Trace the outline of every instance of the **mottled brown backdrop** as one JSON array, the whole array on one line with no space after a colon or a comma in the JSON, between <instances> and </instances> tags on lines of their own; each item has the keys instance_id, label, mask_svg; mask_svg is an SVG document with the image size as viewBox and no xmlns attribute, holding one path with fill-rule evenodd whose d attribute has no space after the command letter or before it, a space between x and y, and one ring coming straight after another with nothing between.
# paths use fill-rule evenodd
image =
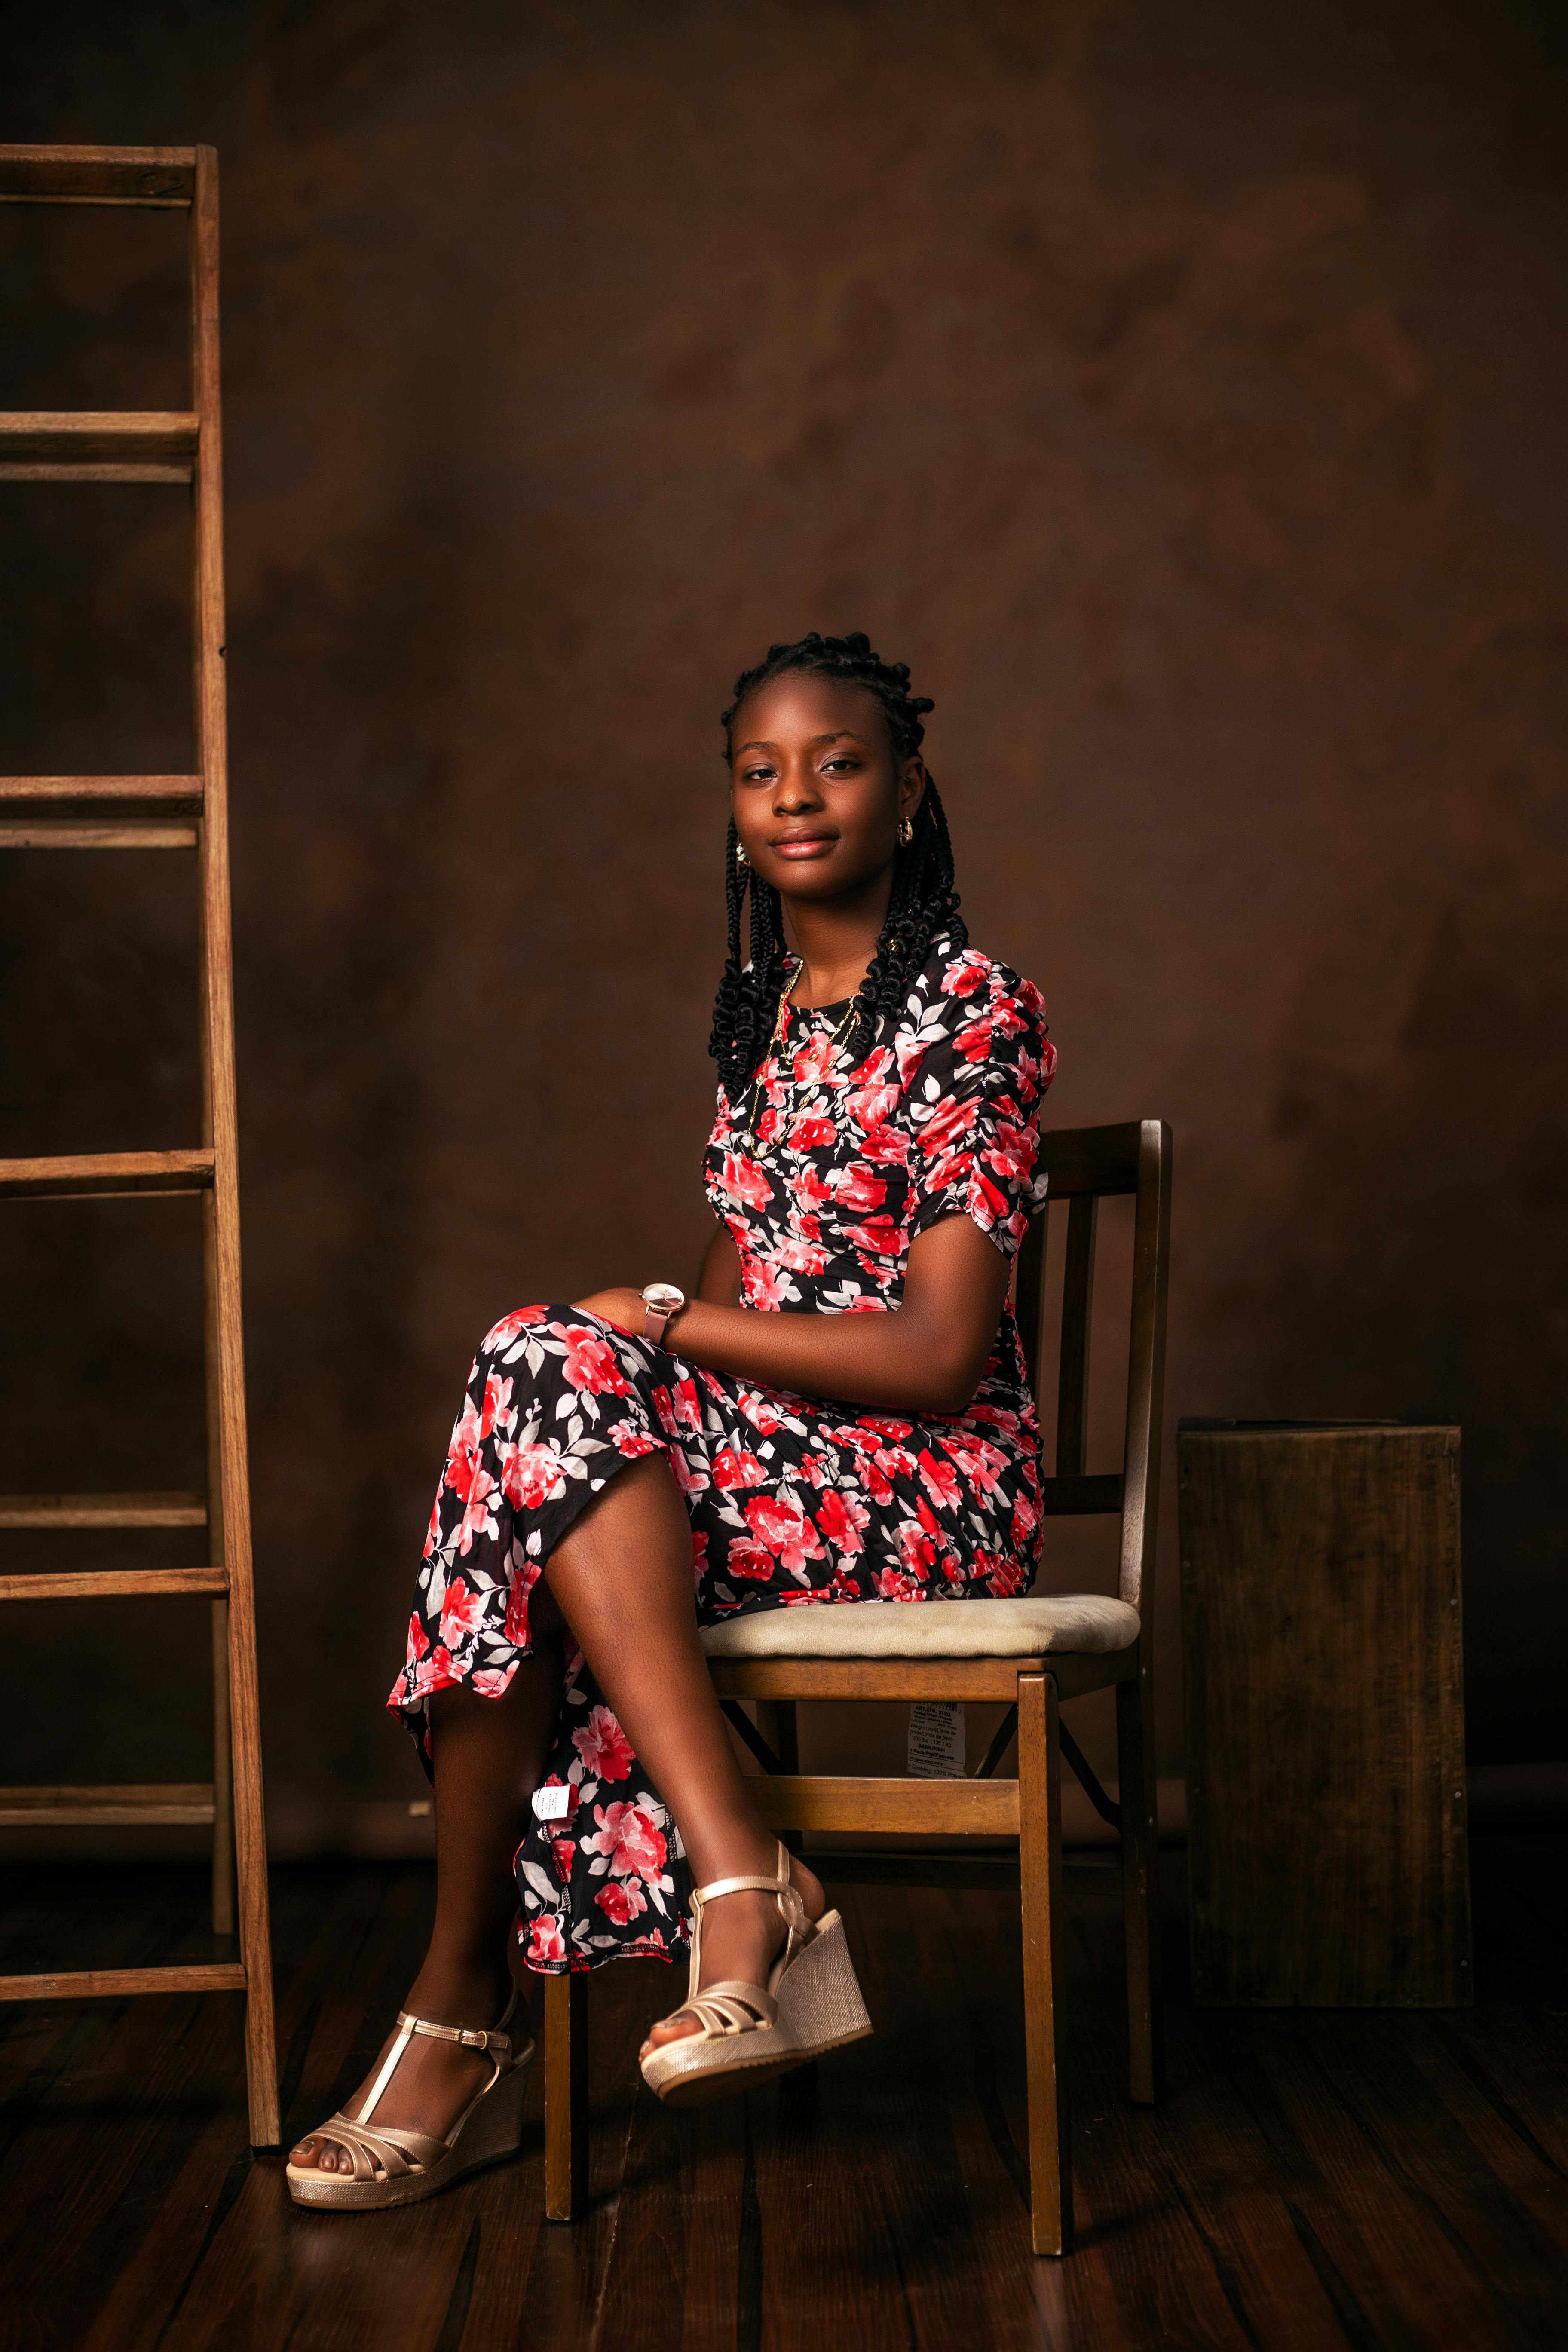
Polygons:
<instances>
[{"instance_id":1,"label":"mottled brown backdrop","mask_svg":"<svg viewBox=\"0 0 1568 2352\"><path fill-rule=\"evenodd\" d=\"M1471 1753L1490 1763L1562 1754L1563 1381L1568 1366L1568 711L1564 62L1560 19L1521 0L1152 4L804 0L570 5L147 2L8 16L0 74L6 138L217 143L223 176L232 738L246 1296L269 1791L286 1845L387 1832L421 1783L380 1710L455 1395L479 1331L521 1300L690 1270L706 1231L694 1174L711 1092L703 1041L721 943L719 709L732 673L775 635L865 626L938 700L928 748L949 803L973 934L1044 986L1062 1060L1052 1120L1165 1116L1178 1139L1169 1397L1174 1413L1457 1415L1464 1423ZM162 1145L195 1131L186 878L176 861L18 856L0 874L0 1150ZM13 1208L0 1223L6 1487L195 1484L201 1475L188 1203ZM14 772L187 767L184 496L178 490L11 489L0 509L0 766ZM0 210L0 405L183 405L179 215ZM4 1780L203 1775L198 1608L11 1612ZM1173 1524L1166 1517L1162 1769L1180 1770Z\"/></svg>"}]
</instances>

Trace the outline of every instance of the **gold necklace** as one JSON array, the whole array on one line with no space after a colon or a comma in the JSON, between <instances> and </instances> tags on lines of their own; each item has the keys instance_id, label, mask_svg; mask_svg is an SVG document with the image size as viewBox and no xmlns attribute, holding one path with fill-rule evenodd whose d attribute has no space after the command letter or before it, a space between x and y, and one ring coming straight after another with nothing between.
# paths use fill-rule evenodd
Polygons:
<instances>
[{"instance_id":1,"label":"gold necklace","mask_svg":"<svg viewBox=\"0 0 1568 2352\"><path fill-rule=\"evenodd\" d=\"M759 1067L759 1074L747 1128L748 1136L754 1143L762 1096L768 1068L782 1034L789 1004L804 967L802 961L781 994L772 1034ZM853 1018L856 1007L856 998L852 996L842 1019L827 1042L836 1057L838 1044Z\"/></svg>"},{"instance_id":2,"label":"gold necklace","mask_svg":"<svg viewBox=\"0 0 1568 2352\"><path fill-rule=\"evenodd\" d=\"M803 963L798 965L786 988L782 991L771 1037L758 1067L758 1077L747 1126L748 1136L754 1143L763 1091L769 1064L776 1048L784 1023L787 1006L804 967Z\"/></svg>"}]
</instances>

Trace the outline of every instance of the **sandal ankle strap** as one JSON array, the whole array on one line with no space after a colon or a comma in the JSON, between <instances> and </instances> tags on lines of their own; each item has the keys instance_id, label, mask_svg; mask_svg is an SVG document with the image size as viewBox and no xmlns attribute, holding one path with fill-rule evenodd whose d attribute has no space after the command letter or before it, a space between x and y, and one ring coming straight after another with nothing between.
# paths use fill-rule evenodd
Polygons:
<instances>
[{"instance_id":1,"label":"sandal ankle strap","mask_svg":"<svg viewBox=\"0 0 1568 2352\"><path fill-rule=\"evenodd\" d=\"M472 2029L445 2026L400 2011L397 2021L399 2027L406 2025L413 2034L439 2039L479 2051L496 2052L510 2058L511 2048L511 2037L499 2029Z\"/></svg>"},{"instance_id":2,"label":"sandal ankle strap","mask_svg":"<svg viewBox=\"0 0 1568 2352\"><path fill-rule=\"evenodd\" d=\"M795 1933L804 1935L811 1926L803 1899L793 1884L781 1885L775 1880L757 1875L742 1875L710 1883L693 1891L692 1906L699 1916L710 1902L739 1891L757 1891L775 1896L786 1926Z\"/></svg>"},{"instance_id":3,"label":"sandal ankle strap","mask_svg":"<svg viewBox=\"0 0 1568 2352\"><path fill-rule=\"evenodd\" d=\"M518 1989L514 1983L510 1997L496 2029L473 2029L444 2026L406 2012L398 2012L396 2036L355 2121L360 2126L367 2126L415 2034L439 2039L484 2052L490 2057L495 2070L491 2085L512 2063L511 2036L502 2029L508 2027L518 2001Z\"/></svg>"},{"instance_id":4,"label":"sandal ankle strap","mask_svg":"<svg viewBox=\"0 0 1568 2352\"><path fill-rule=\"evenodd\" d=\"M803 1938L809 1935L811 1924L803 1899L791 1876L789 1851L779 1842L775 1875L744 1874L724 1878L696 1888L691 1898L693 1912L700 1925L702 1910L708 1903L739 1891L756 1891L773 1895L792 1939L797 1936Z\"/></svg>"}]
</instances>

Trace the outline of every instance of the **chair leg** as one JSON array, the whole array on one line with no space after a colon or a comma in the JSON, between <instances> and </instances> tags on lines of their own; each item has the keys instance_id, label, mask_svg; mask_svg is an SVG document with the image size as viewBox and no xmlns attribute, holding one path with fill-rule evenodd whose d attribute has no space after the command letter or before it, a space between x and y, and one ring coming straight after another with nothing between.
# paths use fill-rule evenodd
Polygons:
<instances>
[{"instance_id":1,"label":"chair leg","mask_svg":"<svg viewBox=\"0 0 1568 2352\"><path fill-rule=\"evenodd\" d=\"M759 1732L778 1758L786 1774L794 1775L799 1772L798 1736L796 1705L793 1700L767 1701L757 1702L756 1715ZM791 1853L797 1854L804 1853L805 1838L797 1832L784 1832L781 1840Z\"/></svg>"},{"instance_id":2,"label":"chair leg","mask_svg":"<svg viewBox=\"0 0 1568 2352\"><path fill-rule=\"evenodd\" d=\"M544 2001L545 2211L552 2221L570 2221L582 2216L587 2202L589 2145L587 2087L588 2032L586 1971L547 1977Z\"/></svg>"},{"instance_id":3,"label":"chair leg","mask_svg":"<svg viewBox=\"0 0 1568 2352\"><path fill-rule=\"evenodd\" d=\"M235 1885L232 1759L228 1659L228 1609L226 1601L219 1598L212 1603L213 1712L214 1716L214 1812L212 1842L212 1930L216 1937L232 1935L235 1927Z\"/></svg>"},{"instance_id":4,"label":"chair leg","mask_svg":"<svg viewBox=\"0 0 1568 2352\"><path fill-rule=\"evenodd\" d=\"M1153 2104L1163 2095L1163 2021L1161 1989L1161 1942L1158 1892L1158 1834L1152 1678L1146 1657L1136 1680L1117 1685L1117 1716L1124 1920L1129 2019L1131 2097L1136 2103Z\"/></svg>"},{"instance_id":5,"label":"chair leg","mask_svg":"<svg viewBox=\"0 0 1568 2352\"><path fill-rule=\"evenodd\" d=\"M1026 2078L1033 2251L1037 2254L1061 2255L1070 2251L1072 2200L1062 2020L1062 1907L1057 1685L1047 1675L1024 1674L1018 1676L1018 1768Z\"/></svg>"}]
</instances>

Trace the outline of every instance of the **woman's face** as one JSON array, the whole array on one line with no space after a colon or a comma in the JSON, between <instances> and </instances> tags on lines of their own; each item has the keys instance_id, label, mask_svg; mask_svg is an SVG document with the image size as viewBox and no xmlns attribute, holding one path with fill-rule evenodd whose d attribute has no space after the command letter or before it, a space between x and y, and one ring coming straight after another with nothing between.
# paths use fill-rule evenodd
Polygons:
<instances>
[{"instance_id":1,"label":"woman's face","mask_svg":"<svg viewBox=\"0 0 1568 2352\"><path fill-rule=\"evenodd\" d=\"M731 806L740 844L759 877L794 900L824 901L859 890L892 867L900 822L917 808L926 782L922 761L915 755L896 767L881 705L869 690L804 671L789 671L750 695L737 710L731 730Z\"/></svg>"}]
</instances>

